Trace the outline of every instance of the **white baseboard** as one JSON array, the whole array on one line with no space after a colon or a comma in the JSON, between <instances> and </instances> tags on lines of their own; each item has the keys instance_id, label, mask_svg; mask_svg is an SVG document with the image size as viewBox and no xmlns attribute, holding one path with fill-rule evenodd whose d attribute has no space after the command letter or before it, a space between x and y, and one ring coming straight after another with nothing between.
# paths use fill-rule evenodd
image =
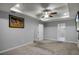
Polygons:
<instances>
[{"instance_id":1,"label":"white baseboard","mask_svg":"<svg viewBox=\"0 0 79 59\"><path fill-rule=\"evenodd\" d=\"M64 42L73 43L78 44L78 42L68 41L62 41Z\"/></svg>"},{"instance_id":2,"label":"white baseboard","mask_svg":"<svg viewBox=\"0 0 79 59\"><path fill-rule=\"evenodd\" d=\"M73 43L78 44L79 42L67 41L62 41L60 42L64 42ZM45 39L47 40L58 41L60 40L50 39Z\"/></svg>"},{"instance_id":3,"label":"white baseboard","mask_svg":"<svg viewBox=\"0 0 79 59\"><path fill-rule=\"evenodd\" d=\"M2 53L7 52L20 47L33 43L33 41L27 43L25 43L18 46L14 47L4 50L0 51L0 53Z\"/></svg>"}]
</instances>

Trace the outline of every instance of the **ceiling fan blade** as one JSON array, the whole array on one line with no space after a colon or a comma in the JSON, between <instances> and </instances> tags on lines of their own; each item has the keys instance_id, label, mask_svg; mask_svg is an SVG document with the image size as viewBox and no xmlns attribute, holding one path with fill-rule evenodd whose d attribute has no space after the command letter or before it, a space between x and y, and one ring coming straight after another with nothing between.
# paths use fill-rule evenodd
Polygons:
<instances>
[{"instance_id":1,"label":"ceiling fan blade","mask_svg":"<svg viewBox=\"0 0 79 59\"><path fill-rule=\"evenodd\" d=\"M53 15L49 15L49 17L53 17Z\"/></svg>"},{"instance_id":2,"label":"ceiling fan blade","mask_svg":"<svg viewBox=\"0 0 79 59\"><path fill-rule=\"evenodd\" d=\"M52 12L49 14L53 14L51 15L56 14L57 14L57 12Z\"/></svg>"}]
</instances>

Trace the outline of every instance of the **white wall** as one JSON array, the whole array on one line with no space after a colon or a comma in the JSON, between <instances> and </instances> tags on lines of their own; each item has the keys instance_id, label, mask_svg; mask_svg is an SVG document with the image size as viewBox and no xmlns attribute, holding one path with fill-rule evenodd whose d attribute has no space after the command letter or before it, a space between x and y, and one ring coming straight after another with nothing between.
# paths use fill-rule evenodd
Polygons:
<instances>
[{"instance_id":1,"label":"white wall","mask_svg":"<svg viewBox=\"0 0 79 59\"><path fill-rule=\"evenodd\" d=\"M65 33L66 41L67 41L77 42L78 40L78 35L76 31L75 23L75 19L73 20L66 20L55 22L50 22L45 24L44 31L44 38L47 39L51 40L49 39L53 40L57 40L58 42L57 37L57 25L61 23L65 23L66 24Z\"/></svg>"},{"instance_id":2,"label":"white wall","mask_svg":"<svg viewBox=\"0 0 79 59\"><path fill-rule=\"evenodd\" d=\"M21 45L28 42L33 41L35 36L33 35L35 35L34 32L36 32L38 27L39 22L37 22L39 21L35 19L28 16L25 16L21 14L15 13L15 15L25 18L25 24L24 28L9 28L9 15L8 17L9 13L0 11L0 51L5 50L10 48L15 47L19 45Z\"/></svg>"}]
</instances>

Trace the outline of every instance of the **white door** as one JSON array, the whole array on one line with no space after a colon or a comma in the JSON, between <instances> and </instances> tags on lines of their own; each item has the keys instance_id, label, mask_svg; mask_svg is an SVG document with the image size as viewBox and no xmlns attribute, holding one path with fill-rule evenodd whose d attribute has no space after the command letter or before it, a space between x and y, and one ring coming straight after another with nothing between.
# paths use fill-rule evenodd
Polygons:
<instances>
[{"instance_id":1,"label":"white door","mask_svg":"<svg viewBox=\"0 0 79 59\"><path fill-rule=\"evenodd\" d=\"M66 26L65 23L60 23L59 25L58 23L57 32L57 40L60 41L65 41L65 30Z\"/></svg>"},{"instance_id":2,"label":"white door","mask_svg":"<svg viewBox=\"0 0 79 59\"><path fill-rule=\"evenodd\" d=\"M38 38L39 40L43 40L43 36L44 28L43 24L39 24L38 27Z\"/></svg>"}]
</instances>

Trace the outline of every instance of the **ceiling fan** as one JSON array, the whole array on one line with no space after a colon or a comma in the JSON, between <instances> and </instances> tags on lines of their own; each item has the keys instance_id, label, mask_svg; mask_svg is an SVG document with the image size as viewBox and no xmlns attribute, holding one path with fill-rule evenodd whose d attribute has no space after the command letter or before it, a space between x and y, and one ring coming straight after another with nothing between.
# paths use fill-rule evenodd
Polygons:
<instances>
[{"instance_id":1,"label":"ceiling fan","mask_svg":"<svg viewBox=\"0 0 79 59\"><path fill-rule=\"evenodd\" d=\"M48 13L46 14L50 17L52 17L58 13L56 12L52 12L52 10L48 9L43 10L44 13Z\"/></svg>"},{"instance_id":2,"label":"ceiling fan","mask_svg":"<svg viewBox=\"0 0 79 59\"><path fill-rule=\"evenodd\" d=\"M50 9L46 9L42 10L42 12L36 15L42 18L48 18L52 17L58 13L54 11L54 12Z\"/></svg>"}]
</instances>

